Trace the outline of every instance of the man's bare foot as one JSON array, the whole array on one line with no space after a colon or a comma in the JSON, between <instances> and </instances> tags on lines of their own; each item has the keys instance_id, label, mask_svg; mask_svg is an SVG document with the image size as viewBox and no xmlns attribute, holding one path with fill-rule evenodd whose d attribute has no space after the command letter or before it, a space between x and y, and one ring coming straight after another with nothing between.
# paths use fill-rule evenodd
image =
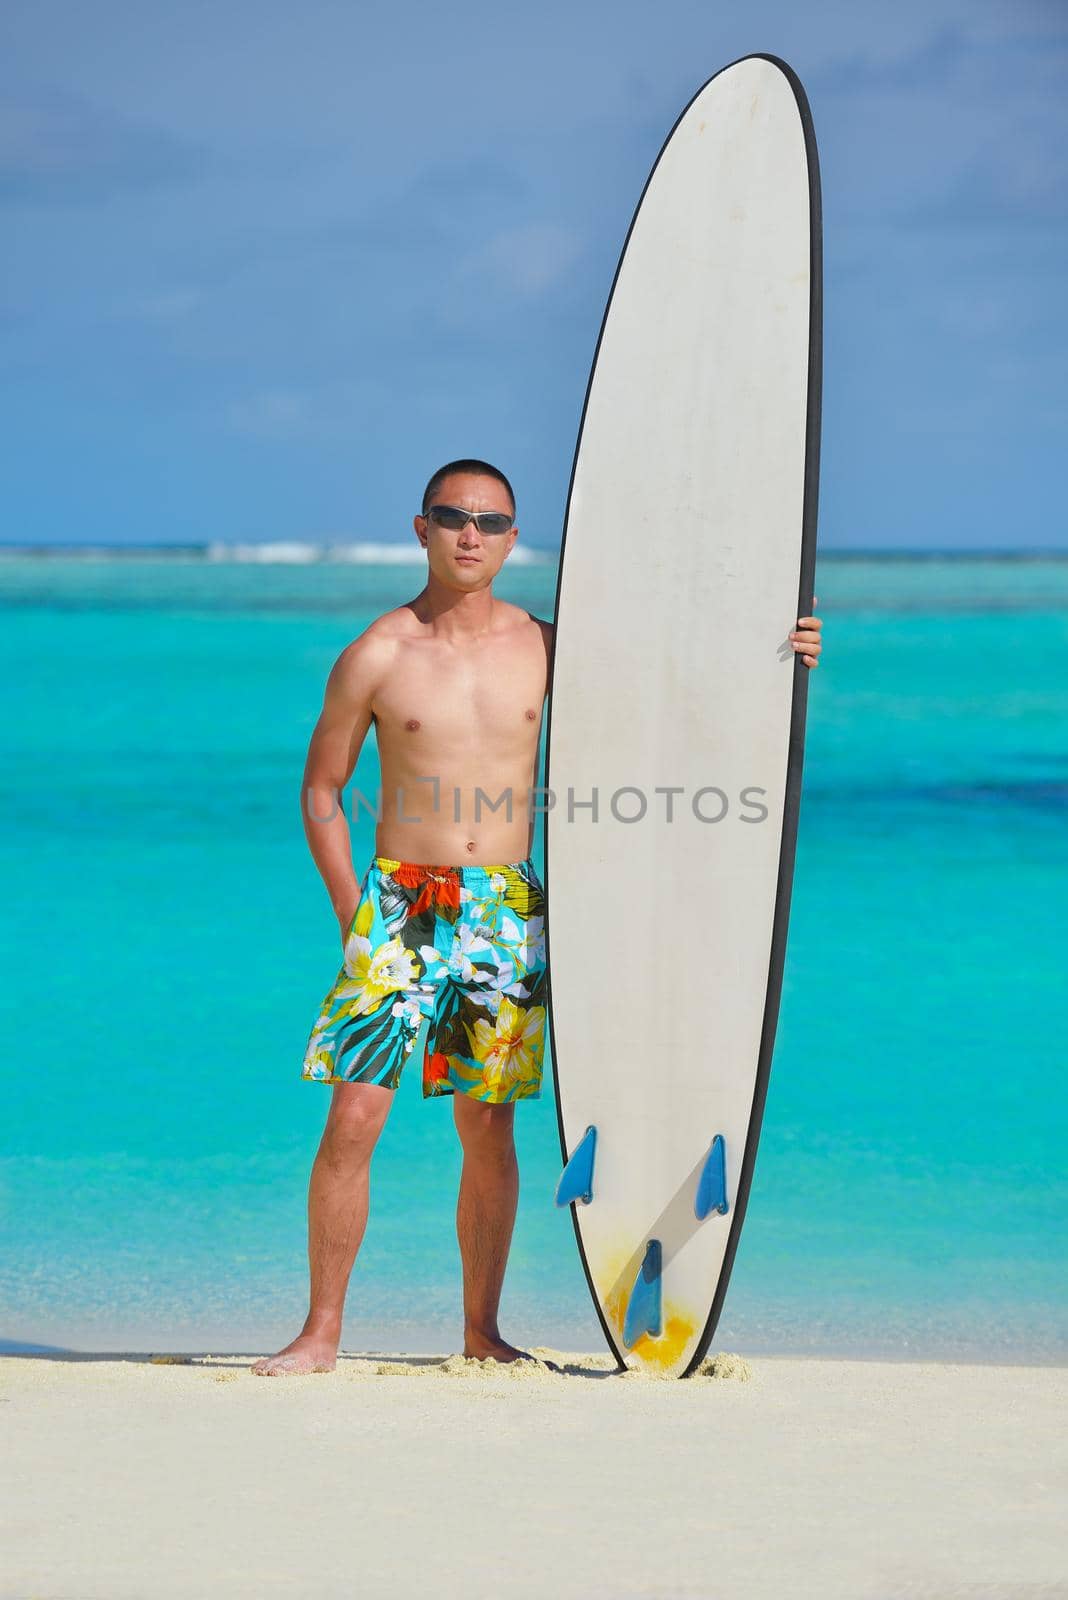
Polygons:
<instances>
[{"instance_id":1,"label":"man's bare foot","mask_svg":"<svg viewBox=\"0 0 1068 1600\"><path fill-rule=\"evenodd\" d=\"M503 1363L509 1363L520 1360L536 1360L529 1353L512 1346L498 1337L487 1337L470 1330L466 1334L463 1354L467 1358L490 1359Z\"/></svg>"},{"instance_id":2,"label":"man's bare foot","mask_svg":"<svg viewBox=\"0 0 1068 1600\"><path fill-rule=\"evenodd\" d=\"M302 1333L288 1346L273 1356L264 1358L254 1363L250 1370L254 1375L273 1376L320 1372L327 1373L335 1370L338 1338L325 1334Z\"/></svg>"}]
</instances>

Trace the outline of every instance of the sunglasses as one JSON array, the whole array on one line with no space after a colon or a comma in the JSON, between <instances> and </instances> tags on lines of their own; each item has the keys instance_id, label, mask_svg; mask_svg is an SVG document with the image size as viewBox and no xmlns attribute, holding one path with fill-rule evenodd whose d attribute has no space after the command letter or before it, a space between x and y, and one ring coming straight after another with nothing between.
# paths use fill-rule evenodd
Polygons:
<instances>
[{"instance_id":1,"label":"sunglasses","mask_svg":"<svg viewBox=\"0 0 1068 1600\"><path fill-rule=\"evenodd\" d=\"M427 518L448 531L462 531L469 521L473 521L480 534L505 534L514 526L514 518L510 515L497 512L476 513L464 508L446 505L432 505L427 512Z\"/></svg>"}]
</instances>

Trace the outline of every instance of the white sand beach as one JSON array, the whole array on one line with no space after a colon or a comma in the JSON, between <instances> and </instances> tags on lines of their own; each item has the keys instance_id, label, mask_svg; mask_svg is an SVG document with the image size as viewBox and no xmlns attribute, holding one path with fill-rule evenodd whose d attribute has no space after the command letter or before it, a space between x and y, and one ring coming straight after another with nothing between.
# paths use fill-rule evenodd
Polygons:
<instances>
[{"instance_id":1,"label":"white sand beach","mask_svg":"<svg viewBox=\"0 0 1068 1600\"><path fill-rule=\"evenodd\" d=\"M679 1382L615 1374L609 1357L537 1351L563 1369L494 1367L454 1357L342 1356L335 1374L267 1379L249 1373L253 1355L7 1358L0 1362L0 1408L7 1458L0 1592L8 1600L191 1600L195 1597L546 1597L817 1597L821 1600L1047 1600L1068 1595L1067 1369L770 1359L707 1362L706 1375Z\"/></svg>"}]
</instances>

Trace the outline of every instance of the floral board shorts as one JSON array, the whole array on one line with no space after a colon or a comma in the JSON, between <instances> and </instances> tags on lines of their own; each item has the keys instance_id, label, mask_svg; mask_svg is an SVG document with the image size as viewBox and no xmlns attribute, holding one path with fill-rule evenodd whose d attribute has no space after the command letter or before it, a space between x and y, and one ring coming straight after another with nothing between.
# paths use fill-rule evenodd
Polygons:
<instances>
[{"instance_id":1,"label":"floral board shorts","mask_svg":"<svg viewBox=\"0 0 1068 1600\"><path fill-rule=\"evenodd\" d=\"M544 890L531 860L492 866L430 866L374 856L361 885L359 905L347 932L343 964L321 1007L305 1051L301 1078L327 1083L363 1082L395 1089L425 1019L429 1022L422 1063L423 1097L459 1093L494 1104L540 1095L546 1023L545 999Z\"/></svg>"}]
</instances>

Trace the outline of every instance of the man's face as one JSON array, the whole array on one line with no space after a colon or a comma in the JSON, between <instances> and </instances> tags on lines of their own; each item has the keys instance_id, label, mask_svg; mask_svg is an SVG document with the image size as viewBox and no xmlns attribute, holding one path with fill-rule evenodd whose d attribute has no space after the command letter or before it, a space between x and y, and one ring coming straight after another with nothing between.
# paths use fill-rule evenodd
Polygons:
<instances>
[{"instance_id":1,"label":"man's face","mask_svg":"<svg viewBox=\"0 0 1068 1600\"><path fill-rule=\"evenodd\" d=\"M453 531L440 527L434 518L415 517L415 531L427 552L430 571L450 587L470 591L487 587L499 571L519 534L517 526L504 534L482 534L471 521L461 531ZM433 504L458 507L474 512L494 512L512 516L512 506L506 489L496 478L475 474L454 474L445 479L433 496Z\"/></svg>"}]
</instances>

